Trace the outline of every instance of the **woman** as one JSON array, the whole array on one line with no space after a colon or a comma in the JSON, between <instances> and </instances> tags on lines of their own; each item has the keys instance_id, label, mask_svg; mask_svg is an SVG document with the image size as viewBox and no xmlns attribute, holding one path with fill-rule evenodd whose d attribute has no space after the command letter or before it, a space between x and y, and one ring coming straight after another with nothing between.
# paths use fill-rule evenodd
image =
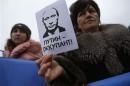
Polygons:
<instances>
[{"instance_id":1,"label":"woman","mask_svg":"<svg viewBox=\"0 0 130 86\"><path fill-rule=\"evenodd\" d=\"M24 25L26 24L19 23L17 24L15 24L12 28L10 35L10 39L8 39L5 47L4 56L8 58L24 59L27 60L34 60L39 59L40 56L42 56L41 51L41 47L39 43L33 40L30 40L31 35L31 31L28 26Z\"/></svg>"},{"instance_id":2,"label":"woman","mask_svg":"<svg viewBox=\"0 0 130 86\"><path fill-rule=\"evenodd\" d=\"M87 84L88 83L92 82L106 78L122 73L126 72L126 71L130 70L130 42L130 34L127 28L123 26L118 24L114 24L102 25L100 23L100 11L97 4L92 0L79 0L74 3L71 7L70 12L71 10L71 16L74 27L77 34L77 38L79 46L79 49L69 52L65 55L63 57L59 56L51 56L53 55L44 56L44 59L42 58L36 61L40 65L39 74L45 78L49 83L50 86L82 86Z\"/></svg>"}]
</instances>

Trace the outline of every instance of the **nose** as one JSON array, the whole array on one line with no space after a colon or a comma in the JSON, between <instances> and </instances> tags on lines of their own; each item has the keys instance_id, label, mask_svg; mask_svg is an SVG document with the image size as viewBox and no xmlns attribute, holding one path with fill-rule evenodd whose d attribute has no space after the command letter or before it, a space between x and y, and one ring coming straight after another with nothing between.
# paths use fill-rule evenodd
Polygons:
<instances>
[{"instance_id":1,"label":"nose","mask_svg":"<svg viewBox=\"0 0 130 86\"><path fill-rule=\"evenodd\" d=\"M52 22L49 23L50 25L54 23Z\"/></svg>"},{"instance_id":2,"label":"nose","mask_svg":"<svg viewBox=\"0 0 130 86\"><path fill-rule=\"evenodd\" d=\"M86 11L85 16L87 17L93 15L88 11Z\"/></svg>"},{"instance_id":3,"label":"nose","mask_svg":"<svg viewBox=\"0 0 130 86\"><path fill-rule=\"evenodd\" d=\"M94 15L90 12L88 10L85 15L85 19L88 19L93 18Z\"/></svg>"}]
</instances>

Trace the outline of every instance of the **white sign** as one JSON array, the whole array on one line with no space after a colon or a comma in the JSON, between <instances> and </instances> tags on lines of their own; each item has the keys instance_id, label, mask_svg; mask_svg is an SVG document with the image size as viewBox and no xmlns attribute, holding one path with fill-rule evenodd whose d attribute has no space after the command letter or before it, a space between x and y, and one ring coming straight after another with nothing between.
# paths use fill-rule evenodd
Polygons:
<instances>
[{"instance_id":1,"label":"white sign","mask_svg":"<svg viewBox=\"0 0 130 86\"><path fill-rule=\"evenodd\" d=\"M37 23L40 39L42 47L43 53L44 54L52 53L53 54L57 54L72 50L77 49L78 47L78 46L75 34L70 17L69 12L67 8L66 2L63 0L59 0L49 6L45 8L44 8L38 12L36 14Z\"/></svg>"}]
</instances>

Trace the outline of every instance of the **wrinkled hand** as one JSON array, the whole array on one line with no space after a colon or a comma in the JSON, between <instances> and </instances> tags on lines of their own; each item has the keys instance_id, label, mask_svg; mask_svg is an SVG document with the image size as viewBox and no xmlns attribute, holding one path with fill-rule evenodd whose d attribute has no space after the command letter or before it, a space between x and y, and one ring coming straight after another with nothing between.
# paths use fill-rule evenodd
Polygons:
<instances>
[{"instance_id":1,"label":"wrinkled hand","mask_svg":"<svg viewBox=\"0 0 130 86\"><path fill-rule=\"evenodd\" d=\"M54 60L52 55L46 55L40 58L41 59L36 60L37 65L38 63L39 69L38 73L41 77L42 76L46 79L44 80L51 81L55 79L59 76L64 73L64 69Z\"/></svg>"}]
</instances>

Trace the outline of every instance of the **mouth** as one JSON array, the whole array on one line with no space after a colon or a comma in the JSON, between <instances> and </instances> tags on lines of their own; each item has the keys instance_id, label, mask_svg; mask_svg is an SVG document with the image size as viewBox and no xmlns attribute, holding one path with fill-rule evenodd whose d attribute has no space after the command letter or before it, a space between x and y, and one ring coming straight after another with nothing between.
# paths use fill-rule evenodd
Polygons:
<instances>
[{"instance_id":1,"label":"mouth","mask_svg":"<svg viewBox=\"0 0 130 86\"><path fill-rule=\"evenodd\" d=\"M86 23L92 23L96 21L94 18L93 18L86 20L85 24Z\"/></svg>"},{"instance_id":2,"label":"mouth","mask_svg":"<svg viewBox=\"0 0 130 86\"><path fill-rule=\"evenodd\" d=\"M47 27L52 28L56 25L54 24Z\"/></svg>"},{"instance_id":3,"label":"mouth","mask_svg":"<svg viewBox=\"0 0 130 86\"><path fill-rule=\"evenodd\" d=\"M15 40L20 40L22 38L18 37L16 38L13 39Z\"/></svg>"}]
</instances>

